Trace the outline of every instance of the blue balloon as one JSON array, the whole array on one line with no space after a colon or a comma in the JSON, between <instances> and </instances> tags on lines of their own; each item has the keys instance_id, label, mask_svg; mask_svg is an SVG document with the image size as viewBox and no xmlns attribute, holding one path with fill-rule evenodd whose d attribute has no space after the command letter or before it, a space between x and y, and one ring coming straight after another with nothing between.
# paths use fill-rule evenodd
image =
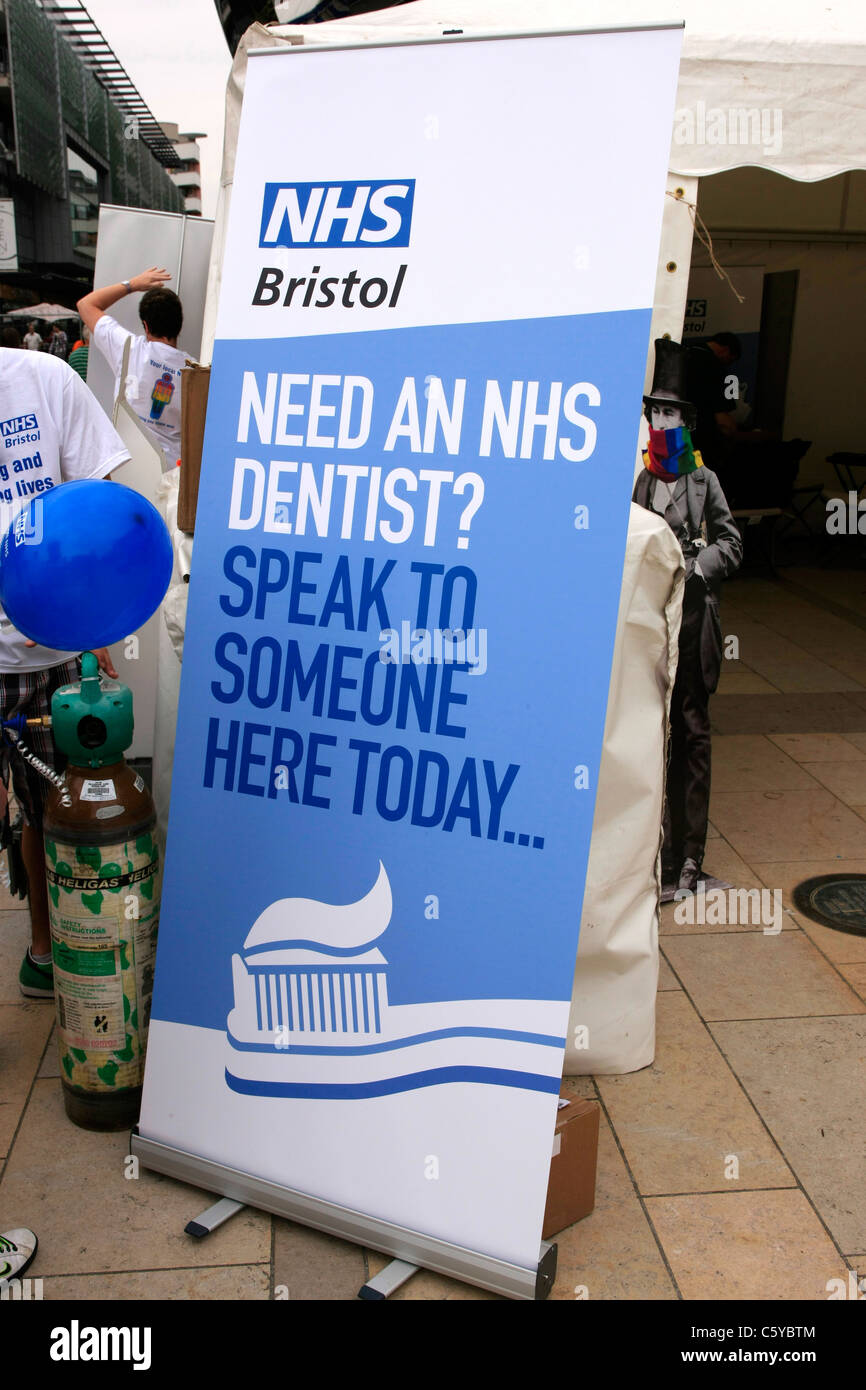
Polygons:
<instances>
[{"instance_id":1,"label":"blue balloon","mask_svg":"<svg viewBox=\"0 0 866 1390\"><path fill-rule=\"evenodd\" d=\"M96 479L68 482L36 497L14 518L0 544L0 602L15 628L41 645L61 650L78 651L109 645L136 631L159 606L172 576L173 554L169 533L157 509L136 491L115 482Z\"/></svg>"}]
</instances>

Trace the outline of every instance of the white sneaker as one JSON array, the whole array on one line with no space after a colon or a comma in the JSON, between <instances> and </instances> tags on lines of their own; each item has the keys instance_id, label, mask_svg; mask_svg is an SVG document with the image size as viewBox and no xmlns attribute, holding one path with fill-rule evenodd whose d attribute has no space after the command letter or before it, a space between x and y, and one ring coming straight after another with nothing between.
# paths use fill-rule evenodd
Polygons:
<instances>
[{"instance_id":1,"label":"white sneaker","mask_svg":"<svg viewBox=\"0 0 866 1390\"><path fill-rule=\"evenodd\" d=\"M37 1251L38 1241L34 1232L26 1228L16 1228L0 1233L0 1287L12 1279L20 1277L31 1263Z\"/></svg>"}]
</instances>

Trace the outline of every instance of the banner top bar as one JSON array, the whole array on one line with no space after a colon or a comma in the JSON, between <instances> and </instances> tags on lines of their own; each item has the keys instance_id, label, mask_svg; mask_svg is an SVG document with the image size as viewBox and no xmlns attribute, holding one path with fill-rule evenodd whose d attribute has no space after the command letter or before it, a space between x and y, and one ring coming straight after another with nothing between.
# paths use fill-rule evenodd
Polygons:
<instances>
[{"instance_id":1,"label":"banner top bar","mask_svg":"<svg viewBox=\"0 0 866 1390\"><path fill-rule=\"evenodd\" d=\"M332 52L444 43L537 38L555 38L598 35L684 30L685 20L673 20L634 25L612 25L581 29L550 29L513 32L492 31L449 31L436 35L374 40L366 42L320 44L293 43L286 46L250 49L246 58L268 57L288 53Z\"/></svg>"}]
</instances>

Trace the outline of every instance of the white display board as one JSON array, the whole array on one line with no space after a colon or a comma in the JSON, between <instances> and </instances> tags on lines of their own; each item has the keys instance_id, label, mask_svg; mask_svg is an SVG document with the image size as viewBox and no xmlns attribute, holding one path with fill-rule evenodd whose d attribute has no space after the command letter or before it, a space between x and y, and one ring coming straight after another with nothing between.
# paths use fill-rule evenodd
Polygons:
<instances>
[{"instance_id":1,"label":"white display board","mask_svg":"<svg viewBox=\"0 0 866 1390\"><path fill-rule=\"evenodd\" d=\"M207 278L213 233L213 221L199 217L103 204L99 208L97 249L93 283L97 287L118 283L152 266L165 267L173 276L168 286L180 295L185 321L177 346L198 361L199 355ZM114 376L106 360L95 351L89 354L87 383L110 416L113 411L116 396ZM137 294L117 301L108 312L130 333L143 332L137 310L142 296Z\"/></svg>"},{"instance_id":2,"label":"white display board","mask_svg":"<svg viewBox=\"0 0 866 1390\"><path fill-rule=\"evenodd\" d=\"M14 199L0 199L0 272L13 272L18 270L17 242Z\"/></svg>"}]
</instances>

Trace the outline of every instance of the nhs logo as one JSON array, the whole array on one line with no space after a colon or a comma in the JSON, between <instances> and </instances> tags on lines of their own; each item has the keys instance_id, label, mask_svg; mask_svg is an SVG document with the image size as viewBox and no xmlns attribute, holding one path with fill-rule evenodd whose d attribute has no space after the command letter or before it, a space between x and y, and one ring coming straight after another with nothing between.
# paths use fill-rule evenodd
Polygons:
<instances>
[{"instance_id":1,"label":"nhs logo","mask_svg":"<svg viewBox=\"0 0 866 1390\"><path fill-rule=\"evenodd\" d=\"M279 184L265 184L259 247L322 248L407 247L409 241L415 184L414 180L396 181L338 182Z\"/></svg>"}]
</instances>

